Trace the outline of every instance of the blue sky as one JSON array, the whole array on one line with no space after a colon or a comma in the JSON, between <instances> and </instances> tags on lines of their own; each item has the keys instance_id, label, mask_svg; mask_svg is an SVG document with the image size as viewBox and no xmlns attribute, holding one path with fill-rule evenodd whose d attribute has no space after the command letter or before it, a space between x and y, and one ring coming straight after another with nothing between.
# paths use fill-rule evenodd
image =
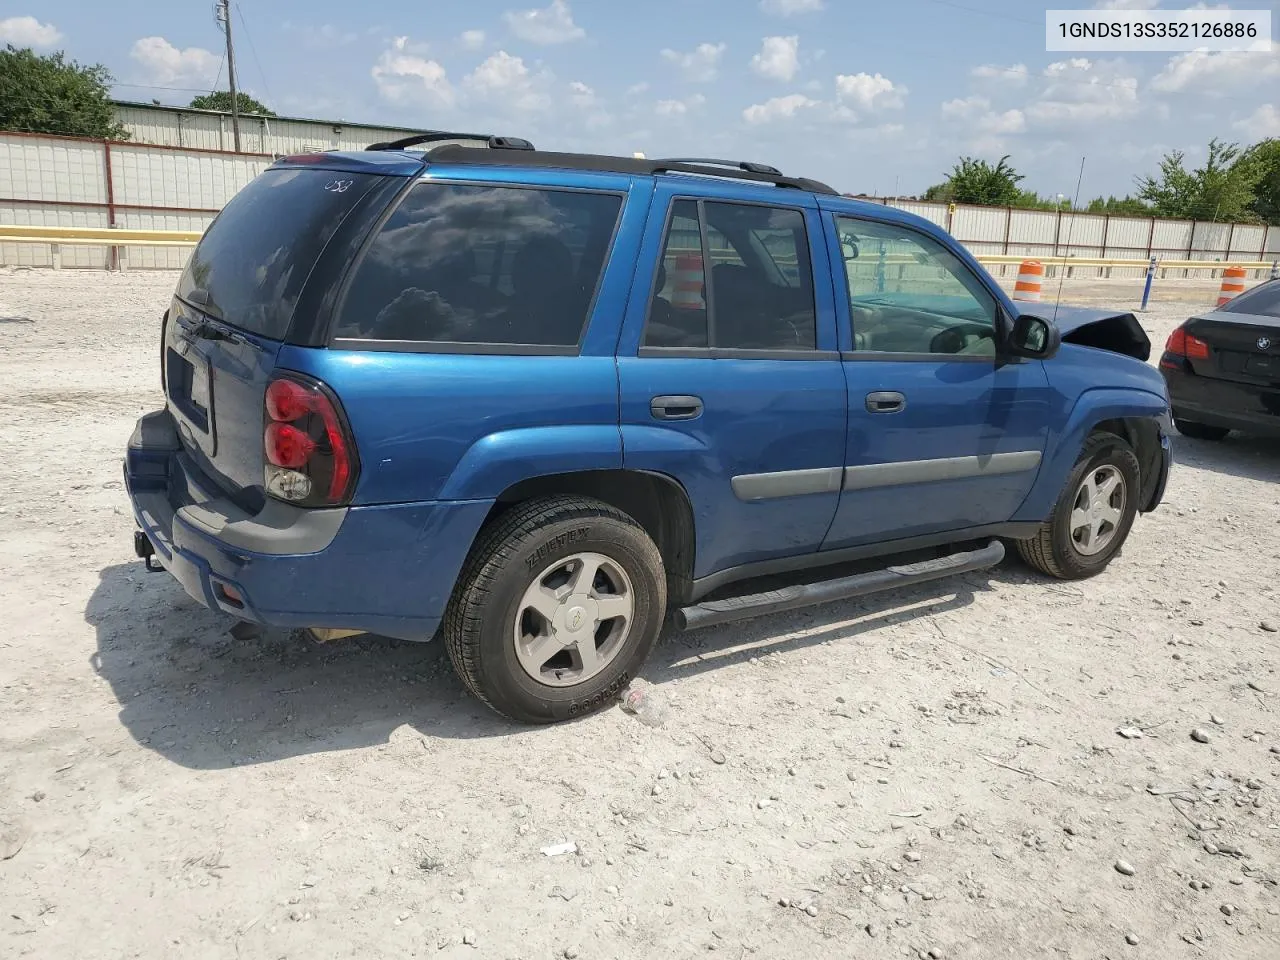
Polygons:
<instances>
[{"instance_id":1,"label":"blue sky","mask_svg":"<svg viewBox=\"0 0 1280 960\"><path fill-rule=\"evenodd\" d=\"M731 157L772 163L789 173L818 177L847 192L914 195L941 178L961 153L996 159L1005 153L1040 194L1073 196L1080 157L1086 155L1083 196L1129 192L1134 173L1153 172L1160 154L1175 147L1197 160L1211 136L1246 142L1280 134L1280 48L1270 53L1071 55L1045 53L1043 7L1020 0L653 0L641 4L614 0L363 0L239 0L233 21L241 86L281 114L503 133L530 138L540 147L608 152ZM109 66L121 98L186 104L195 91L225 85L221 40L209 2L126 4L78 0L5 0L0 39ZM1098 6L1156 7L1160 0L1103 0ZM1242 8L1263 9L1276 5L1250 0Z\"/></svg>"}]
</instances>

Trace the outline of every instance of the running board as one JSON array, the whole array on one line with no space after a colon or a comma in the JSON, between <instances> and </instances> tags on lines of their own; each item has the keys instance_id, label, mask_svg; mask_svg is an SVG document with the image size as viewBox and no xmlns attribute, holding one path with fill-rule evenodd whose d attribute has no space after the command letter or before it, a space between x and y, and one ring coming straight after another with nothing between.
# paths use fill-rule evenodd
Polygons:
<instances>
[{"instance_id":1,"label":"running board","mask_svg":"<svg viewBox=\"0 0 1280 960\"><path fill-rule=\"evenodd\" d=\"M773 613L905 587L945 577L995 567L1005 558L1005 548L1000 541L994 540L980 549L911 564L892 566L852 576L799 585L721 600L707 601L677 609L675 616L676 626L682 630L691 630Z\"/></svg>"}]
</instances>

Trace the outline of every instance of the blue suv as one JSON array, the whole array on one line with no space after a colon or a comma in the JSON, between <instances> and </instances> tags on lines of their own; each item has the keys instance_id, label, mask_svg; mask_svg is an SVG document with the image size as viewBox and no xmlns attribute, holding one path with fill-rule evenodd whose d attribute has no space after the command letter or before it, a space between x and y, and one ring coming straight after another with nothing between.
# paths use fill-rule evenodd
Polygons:
<instances>
[{"instance_id":1,"label":"blue suv","mask_svg":"<svg viewBox=\"0 0 1280 960\"><path fill-rule=\"evenodd\" d=\"M1055 578L1099 573L1119 551L1137 514L1159 504L1170 464L1169 403L1160 374L1145 363L1151 346L1132 314L1060 309L1054 318L1023 312L953 238L927 221L755 163L627 158L544 152L516 139L437 132L356 152L295 156L278 161L226 204L193 253L162 324L161 361L166 407L141 418L128 445L124 472L138 527L134 547L151 569L167 569L197 602L258 624L305 629L322 641L365 632L418 641L441 635L463 683L494 710L526 723L581 716L614 700L640 668L667 618L688 629L994 566L1011 542L1027 563ZM768 574L790 578L764 591L750 582Z\"/></svg>"}]
</instances>

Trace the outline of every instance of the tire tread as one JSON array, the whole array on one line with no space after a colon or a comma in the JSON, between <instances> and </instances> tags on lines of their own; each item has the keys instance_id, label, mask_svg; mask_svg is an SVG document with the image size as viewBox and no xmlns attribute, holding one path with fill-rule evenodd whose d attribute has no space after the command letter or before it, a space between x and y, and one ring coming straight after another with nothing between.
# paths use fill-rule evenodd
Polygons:
<instances>
[{"instance_id":1,"label":"tire tread","mask_svg":"<svg viewBox=\"0 0 1280 960\"><path fill-rule=\"evenodd\" d=\"M1064 497L1071 496L1075 493L1074 483L1070 482L1080 464L1088 462L1101 451L1112 446L1118 446L1138 463L1137 459L1127 441L1112 432L1099 430L1090 435L1086 440L1077 459L1068 483L1055 503L1050 519L1044 522L1033 537L1013 541L1022 560L1031 567L1048 576L1062 580L1077 579L1082 575L1064 566L1054 554L1054 522Z\"/></svg>"},{"instance_id":2,"label":"tire tread","mask_svg":"<svg viewBox=\"0 0 1280 960\"><path fill-rule=\"evenodd\" d=\"M581 495L533 499L515 506L500 515L482 530L471 550L460 574L446 612L443 631L447 652L457 674L469 692L491 709L504 715L511 715L496 706L485 692L479 669L481 612L494 588L495 581L513 555L543 528L557 522L588 517L595 519L606 518L636 529L647 538L645 531L632 517L601 501ZM654 556L661 570L661 557L653 547ZM528 717L523 719L546 723L546 719Z\"/></svg>"}]
</instances>

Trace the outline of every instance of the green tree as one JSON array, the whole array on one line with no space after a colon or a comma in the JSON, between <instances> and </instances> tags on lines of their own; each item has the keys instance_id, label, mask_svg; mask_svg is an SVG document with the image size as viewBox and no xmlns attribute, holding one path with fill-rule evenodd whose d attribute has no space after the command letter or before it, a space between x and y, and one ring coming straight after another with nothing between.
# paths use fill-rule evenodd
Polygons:
<instances>
[{"instance_id":1,"label":"green tree","mask_svg":"<svg viewBox=\"0 0 1280 960\"><path fill-rule=\"evenodd\" d=\"M1241 148L1236 144L1227 144L1215 138L1209 142L1207 159L1204 166L1188 171L1184 165L1184 152L1172 151L1161 158L1159 178L1148 176L1137 178L1138 197L1150 203L1158 216L1225 222L1251 222L1259 219L1252 207L1255 201L1255 186L1262 173L1257 163L1242 162Z\"/></svg>"},{"instance_id":2,"label":"green tree","mask_svg":"<svg viewBox=\"0 0 1280 960\"><path fill-rule=\"evenodd\" d=\"M1151 216L1153 212L1152 208L1142 200L1129 196L1118 198L1114 196L1098 197L1090 201L1087 207L1087 212L1091 213L1118 216L1142 217Z\"/></svg>"},{"instance_id":3,"label":"green tree","mask_svg":"<svg viewBox=\"0 0 1280 960\"><path fill-rule=\"evenodd\" d=\"M986 161L962 156L944 183L930 187L923 196L927 200L936 200L983 205L1015 205L1024 195L1017 184L1025 178L1007 163L1009 158L1007 154L993 166Z\"/></svg>"},{"instance_id":4,"label":"green tree","mask_svg":"<svg viewBox=\"0 0 1280 960\"><path fill-rule=\"evenodd\" d=\"M190 107L196 109L215 111L230 113L232 109L232 101L229 91L216 91L211 93L198 96L191 101ZM242 91L237 91L236 100L240 113L272 117L276 117L275 113L258 101Z\"/></svg>"},{"instance_id":5,"label":"green tree","mask_svg":"<svg viewBox=\"0 0 1280 960\"><path fill-rule=\"evenodd\" d=\"M1239 162L1250 166L1249 175L1255 177L1255 199L1251 208L1260 219L1272 224L1280 224L1280 138L1270 138L1262 141L1249 148Z\"/></svg>"},{"instance_id":6,"label":"green tree","mask_svg":"<svg viewBox=\"0 0 1280 960\"><path fill-rule=\"evenodd\" d=\"M86 66L66 59L62 51L46 56L37 55L29 48L20 49L8 44L0 54L0 129L119 140L129 137L117 120L108 89L113 78L103 65Z\"/></svg>"}]
</instances>

